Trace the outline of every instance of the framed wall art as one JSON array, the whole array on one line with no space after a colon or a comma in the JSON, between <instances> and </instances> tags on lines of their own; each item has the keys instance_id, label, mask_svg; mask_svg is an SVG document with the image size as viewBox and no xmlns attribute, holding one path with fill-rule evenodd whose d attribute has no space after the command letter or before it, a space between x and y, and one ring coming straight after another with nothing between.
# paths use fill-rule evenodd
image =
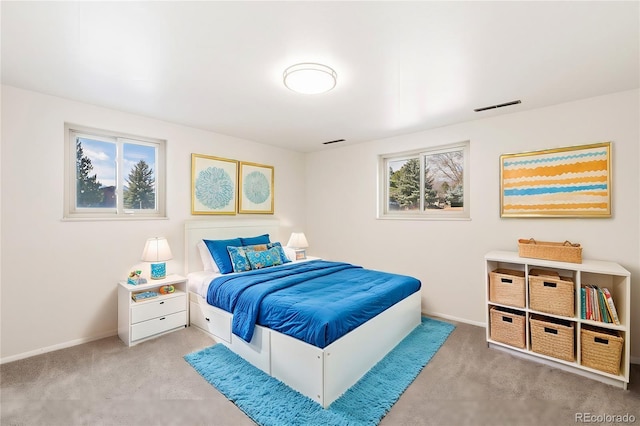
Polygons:
<instances>
[{"instance_id":1,"label":"framed wall art","mask_svg":"<svg viewBox=\"0 0 640 426\"><path fill-rule=\"evenodd\" d=\"M239 165L239 213L274 214L274 170L273 166L264 165L246 162L240 162Z\"/></svg>"},{"instance_id":2,"label":"framed wall art","mask_svg":"<svg viewBox=\"0 0 640 426\"><path fill-rule=\"evenodd\" d=\"M505 154L500 157L501 171L501 217L611 217L611 142L593 144L514 154Z\"/></svg>"},{"instance_id":3,"label":"framed wall art","mask_svg":"<svg viewBox=\"0 0 640 426\"><path fill-rule=\"evenodd\" d=\"M195 215L224 214L236 215L237 207L237 183L238 161L227 159L204 155L192 154L192 200L191 213Z\"/></svg>"}]
</instances>

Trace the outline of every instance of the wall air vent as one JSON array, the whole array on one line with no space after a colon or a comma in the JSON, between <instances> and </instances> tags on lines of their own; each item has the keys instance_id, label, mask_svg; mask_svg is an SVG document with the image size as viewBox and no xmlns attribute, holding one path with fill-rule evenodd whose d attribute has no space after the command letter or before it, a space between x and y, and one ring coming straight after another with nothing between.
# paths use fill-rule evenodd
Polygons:
<instances>
[{"instance_id":1,"label":"wall air vent","mask_svg":"<svg viewBox=\"0 0 640 426\"><path fill-rule=\"evenodd\" d=\"M520 104L522 100L517 100L509 102L495 105L474 109L475 112L479 112L487 110L500 108L513 105Z\"/></svg>"},{"instance_id":2,"label":"wall air vent","mask_svg":"<svg viewBox=\"0 0 640 426\"><path fill-rule=\"evenodd\" d=\"M336 139L338 140L326 141L328 142L323 142L324 145L327 145L337 143L343 142L346 140L344 139Z\"/></svg>"}]
</instances>

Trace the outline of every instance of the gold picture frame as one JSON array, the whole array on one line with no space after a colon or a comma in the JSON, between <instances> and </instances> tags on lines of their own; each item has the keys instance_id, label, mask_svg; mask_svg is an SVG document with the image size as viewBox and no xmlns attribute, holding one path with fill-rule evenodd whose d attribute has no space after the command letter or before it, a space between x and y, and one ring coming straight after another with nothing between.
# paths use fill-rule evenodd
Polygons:
<instances>
[{"instance_id":1,"label":"gold picture frame","mask_svg":"<svg viewBox=\"0 0 640 426\"><path fill-rule=\"evenodd\" d=\"M611 217L611 142L598 143L514 154L505 154L500 156L500 189L501 217L587 217L602 218Z\"/></svg>"},{"instance_id":2,"label":"gold picture frame","mask_svg":"<svg viewBox=\"0 0 640 426\"><path fill-rule=\"evenodd\" d=\"M238 197L239 203L238 212L250 214L274 214L274 167L266 165L241 161L239 164L239 188Z\"/></svg>"},{"instance_id":3,"label":"gold picture frame","mask_svg":"<svg viewBox=\"0 0 640 426\"><path fill-rule=\"evenodd\" d=\"M196 215L212 215L216 214L229 215L235 215L237 211L237 190L238 162L234 160L199 154L192 154L191 199L191 214Z\"/></svg>"}]
</instances>

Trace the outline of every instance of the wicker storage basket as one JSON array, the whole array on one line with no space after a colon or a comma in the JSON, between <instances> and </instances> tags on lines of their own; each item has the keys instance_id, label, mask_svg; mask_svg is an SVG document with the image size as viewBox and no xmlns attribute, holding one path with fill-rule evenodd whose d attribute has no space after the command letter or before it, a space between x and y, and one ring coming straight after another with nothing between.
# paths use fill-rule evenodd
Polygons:
<instances>
[{"instance_id":1,"label":"wicker storage basket","mask_svg":"<svg viewBox=\"0 0 640 426\"><path fill-rule=\"evenodd\" d=\"M567 277L556 277L548 275L533 275L529 274L529 288L530 308L542 312L569 317L573 317L575 312L575 286L573 280ZM530 271L535 273L535 270Z\"/></svg>"},{"instance_id":2,"label":"wicker storage basket","mask_svg":"<svg viewBox=\"0 0 640 426\"><path fill-rule=\"evenodd\" d=\"M558 319L532 315L530 319L531 341L531 350L538 353L567 361L575 361L575 323Z\"/></svg>"},{"instance_id":3,"label":"wicker storage basket","mask_svg":"<svg viewBox=\"0 0 640 426\"><path fill-rule=\"evenodd\" d=\"M575 263L582 263L582 249L580 244L574 244L568 241L562 242L551 242L537 241L533 239L518 239L519 256L522 257L542 259Z\"/></svg>"},{"instance_id":4,"label":"wicker storage basket","mask_svg":"<svg viewBox=\"0 0 640 426\"><path fill-rule=\"evenodd\" d=\"M618 331L597 328L586 325L582 325L581 332L581 364L585 366L616 375L620 374L620 364L622 351L624 340Z\"/></svg>"},{"instance_id":5,"label":"wicker storage basket","mask_svg":"<svg viewBox=\"0 0 640 426\"><path fill-rule=\"evenodd\" d=\"M517 311L506 308L494 306L490 311L490 335L491 339L500 342L519 348L525 348L526 344L525 329L525 316L524 312Z\"/></svg>"},{"instance_id":6,"label":"wicker storage basket","mask_svg":"<svg viewBox=\"0 0 640 426\"><path fill-rule=\"evenodd\" d=\"M497 269L494 271L490 272L490 277L489 300L493 302L516 307L525 307L525 275L523 271L512 270L508 269Z\"/></svg>"}]
</instances>

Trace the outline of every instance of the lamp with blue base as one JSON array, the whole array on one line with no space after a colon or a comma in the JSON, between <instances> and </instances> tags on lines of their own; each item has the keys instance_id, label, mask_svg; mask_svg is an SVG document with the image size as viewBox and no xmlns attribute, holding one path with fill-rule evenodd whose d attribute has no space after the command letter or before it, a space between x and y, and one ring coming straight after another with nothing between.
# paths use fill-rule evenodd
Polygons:
<instances>
[{"instance_id":1,"label":"lamp with blue base","mask_svg":"<svg viewBox=\"0 0 640 426\"><path fill-rule=\"evenodd\" d=\"M155 280L166 278L166 265L165 261L172 259L172 254L167 239L163 237L154 237L147 240L142 256L142 261L151 262L150 271L150 279Z\"/></svg>"}]
</instances>

